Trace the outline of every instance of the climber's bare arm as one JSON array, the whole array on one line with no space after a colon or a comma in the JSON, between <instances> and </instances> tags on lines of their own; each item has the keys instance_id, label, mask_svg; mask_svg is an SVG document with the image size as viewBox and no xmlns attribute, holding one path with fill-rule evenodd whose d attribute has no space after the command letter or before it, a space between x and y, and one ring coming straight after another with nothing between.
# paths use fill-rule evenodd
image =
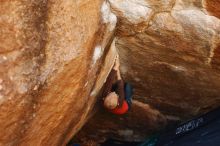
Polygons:
<instances>
[{"instance_id":1,"label":"climber's bare arm","mask_svg":"<svg viewBox=\"0 0 220 146\"><path fill-rule=\"evenodd\" d=\"M122 80L120 72L120 68L119 70L120 66L119 57L117 57L115 61L115 63L113 69L117 71L117 80Z\"/></svg>"},{"instance_id":2,"label":"climber's bare arm","mask_svg":"<svg viewBox=\"0 0 220 146\"><path fill-rule=\"evenodd\" d=\"M119 69L119 64L118 55L115 60L113 68L108 77L104 86L103 95L102 97L104 98L105 97L110 93L113 85L116 81L117 79L118 81L121 77L119 79L118 74L120 74Z\"/></svg>"},{"instance_id":3,"label":"climber's bare arm","mask_svg":"<svg viewBox=\"0 0 220 146\"><path fill-rule=\"evenodd\" d=\"M102 96L104 98L111 92L112 86L115 81L115 79L117 75L117 71L116 70L112 70L109 75L104 86L104 88Z\"/></svg>"},{"instance_id":4,"label":"climber's bare arm","mask_svg":"<svg viewBox=\"0 0 220 146\"><path fill-rule=\"evenodd\" d=\"M120 66L119 57L117 57L115 61L115 63L113 69L116 70L117 74L117 85L118 89L117 87L117 92L119 95L119 106L121 106L125 97L124 90L124 83L121 76L120 71Z\"/></svg>"}]
</instances>

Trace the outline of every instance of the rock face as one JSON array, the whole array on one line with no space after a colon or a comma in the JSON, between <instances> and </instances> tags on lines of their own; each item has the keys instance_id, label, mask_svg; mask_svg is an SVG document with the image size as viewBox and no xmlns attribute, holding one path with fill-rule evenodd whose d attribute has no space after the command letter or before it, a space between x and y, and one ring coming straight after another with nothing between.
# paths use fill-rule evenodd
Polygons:
<instances>
[{"instance_id":1,"label":"rock face","mask_svg":"<svg viewBox=\"0 0 220 146\"><path fill-rule=\"evenodd\" d=\"M107 74L101 72L105 58L109 52L107 45L111 42L117 17L110 12L109 5L101 0L82 0L72 1L40 0L36 1L24 0L15 0L11 1L0 1L0 28L1 32L0 41L0 117L0 145L65 145L74 133L78 131L85 121L86 116L95 102L98 87L102 85ZM109 64L113 63L114 58L109 58ZM109 65L105 71L107 72L111 68ZM100 72L101 76L101 80L97 78ZM115 51L109 56L114 57ZM95 84L97 80L100 85Z\"/></svg>"},{"instance_id":2,"label":"rock face","mask_svg":"<svg viewBox=\"0 0 220 146\"><path fill-rule=\"evenodd\" d=\"M99 92L112 66L116 54L115 47L119 50L119 54L121 61L121 70L125 79L133 84L135 89L135 99L147 104L151 115L157 113L162 117L171 117L185 119L220 106L220 15L219 10L220 4L219 0L107 0L81 0L67 1L45 0L14 0L12 1L1 1L0 14L0 119L0 145L65 145L68 141L83 125L90 114ZM156 123L152 127L158 128L158 123L146 116L137 116L143 120L148 119L148 123ZM127 130L138 128L145 125L140 125L140 127L131 127ZM138 105L132 111L139 111ZM116 35L114 33L117 20ZM101 112L100 117L104 117ZM100 124L97 120L96 124Z\"/></svg>"},{"instance_id":3,"label":"rock face","mask_svg":"<svg viewBox=\"0 0 220 146\"><path fill-rule=\"evenodd\" d=\"M184 0L160 0L156 1L150 0L109 0L113 11L118 17L117 37L116 46L118 48L121 59L122 66L121 68L125 79L133 83L136 89L135 98L149 104L153 107L159 110L164 114L169 115L174 115L183 118L188 118L194 115L207 111L220 105L220 70L219 66L220 34L220 28L219 11L220 1Z\"/></svg>"},{"instance_id":4,"label":"rock face","mask_svg":"<svg viewBox=\"0 0 220 146\"><path fill-rule=\"evenodd\" d=\"M115 117L101 113L97 113L94 118L89 121L76 137L76 142L80 142L89 141L90 145L97 145L97 140L108 138L113 138L130 141L142 140L150 133L151 129L163 128L158 122L167 123L187 119L199 114L206 112L220 106L220 55L220 25L219 14L220 1L212 0L144 0L109 0L113 12L117 15L118 19L116 35L116 46L118 49L121 62L121 70L125 79L134 85L135 93L134 98L142 102L143 106L134 105L132 110L124 117ZM150 112L156 113L159 111L159 118ZM96 135L91 127L96 127ZM123 131L128 134L123 136L120 131ZM149 107L150 111L143 108L145 106ZM156 118L156 122L152 122Z\"/></svg>"}]
</instances>

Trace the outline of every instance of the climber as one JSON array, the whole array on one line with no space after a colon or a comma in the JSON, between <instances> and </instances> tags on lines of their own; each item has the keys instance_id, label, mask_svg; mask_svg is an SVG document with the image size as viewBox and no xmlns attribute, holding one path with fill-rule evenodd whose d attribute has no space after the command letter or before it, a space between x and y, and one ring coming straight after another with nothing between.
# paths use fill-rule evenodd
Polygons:
<instances>
[{"instance_id":1,"label":"climber","mask_svg":"<svg viewBox=\"0 0 220 146\"><path fill-rule=\"evenodd\" d=\"M132 100L132 94L133 94L132 90L132 86L128 83L124 83L121 77L120 72L119 65L120 67L119 59L120 58L116 57L115 63L112 70L109 75L104 86L102 97L103 97L103 104L106 109L111 112L115 114L120 114L118 115L124 114L130 109Z\"/></svg>"}]
</instances>

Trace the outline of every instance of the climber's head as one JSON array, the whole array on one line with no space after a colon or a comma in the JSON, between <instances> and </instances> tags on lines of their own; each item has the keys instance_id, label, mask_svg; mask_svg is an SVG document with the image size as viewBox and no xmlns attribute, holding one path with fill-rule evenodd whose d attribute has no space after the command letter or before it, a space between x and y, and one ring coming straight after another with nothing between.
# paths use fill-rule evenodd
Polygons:
<instances>
[{"instance_id":1,"label":"climber's head","mask_svg":"<svg viewBox=\"0 0 220 146\"><path fill-rule=\"evenodd\" d=\"M104 106L108 109L112 109L116 108L116 107L118 103L118 95L114 92L112 92L108 94L104 99Z\"/></svg>"}]
</instances>

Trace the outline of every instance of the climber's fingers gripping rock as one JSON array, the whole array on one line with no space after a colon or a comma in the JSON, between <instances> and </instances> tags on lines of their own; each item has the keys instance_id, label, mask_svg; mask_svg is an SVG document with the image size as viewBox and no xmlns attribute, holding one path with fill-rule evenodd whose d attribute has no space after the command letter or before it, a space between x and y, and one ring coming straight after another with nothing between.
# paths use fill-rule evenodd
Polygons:
<instances>
[{"instance_id":1,"label":"climber's fingers gripping rock","mask_svg":"<svg viewBox=\"0 0 220 146\"><path fill-rule=\"evenodd\" d=\"M117 71L119 71L120 64L119 57L117 54L115 61L114 66L113 68Z\"/></svg>"}]
</instances>

